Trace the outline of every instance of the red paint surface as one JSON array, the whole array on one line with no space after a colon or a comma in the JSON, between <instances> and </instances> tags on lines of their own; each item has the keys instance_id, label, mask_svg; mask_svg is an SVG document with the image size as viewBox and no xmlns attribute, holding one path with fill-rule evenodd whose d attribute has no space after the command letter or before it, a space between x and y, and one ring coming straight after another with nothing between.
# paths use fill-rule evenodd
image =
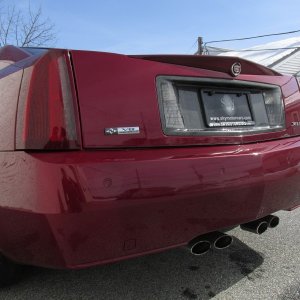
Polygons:
<instances>
[{"instance_id":1,"label":"red paint surface","mask_svg":"<svg viewBox=\"0 0 300 300\"><path fill-rule=\"evenodd\" d=\"M288 76L272 76L243 74L234 79L227 73L223 73L191 67L150 61L123 55L82 51L71 51L77 84L81 116L84 147L90 148L109 147L137 147L177 146L200 145L231 144L248 143L285 137L300 133L299 129L290 127L290 121L294 117L293 112L300 112L300 96L296 80ZM155 78L160 75L173 75L195 77L216 78L221 79L268 83L281 86L285 97L287 114L287 129L277 132L242 136L220 136L216 135L206 136L166 136L162 133ZM139 126L142 132L138 135L124 135L104 136L104 128L126 126ZM228 59L226 59L223 66L217 67L227 71ZM294 103L293 108L289 108L290 102ZM246 62L252 66L253 71L255 64ZM294 97L291 101L289 97Z\"/></svg>"},{"instance_id":2,"label":"red paint surface","mask_svg":"<svg viewBox=\"0 0 300 300\"><path fill-rule=\"evenodd\" d=\"M4 254L18 262L42 266L75 268L114 261L174 247L185 244L197 235L251 221L282 209L290 209L300 204L300 144L299 129L290 127L288 123L294 119L299 111L299 92L296 82L287 76L241 75L239 79L280 85L285 96L287 129L277 133L271 133L242 137L167 137L162 134L155 84L156 75L180 75L232 79L228 74L218 72L143 60L119 55L74 51L72 54L77 86L83 143L84 148L76 151L13 151L10 141L0 154L0 248ZM104 136L103 128L119 126L141 126L142 132L137 136ZM37 58L28 58L19 62L15 70L25 70L29 75L30 65L35 64ZM7 138L14 140L14 136L6 134ZM5 68L0 74L5 77ZM13 122L8 122L10 130ZM256 142L264 139L272 141ZM18 107L12 108L16 113Z\"/></svg>"},{"instance_id":3,"label":"red paint surface","mask_svg":"<svg viewBox=\"0 0 300 300\"><path fill-rule=\"evenodd\" d=\"M7 184L14 182L14 189L5 189L2 184L2 206L0 210L1 248L5 254L20 262L55 267L76 267L110 261L183 244L200 234L249 221L299 204L300 181L300 143L299 138L288 139L257 144L229 146L120 151L82 151L66 153L1 153L1 171L6 173L6 178L15 177L11 181L7 178ZM124 249L124 243L129 240L136 240L136 248L128 250Z\"/></svg>"}]
</instances>

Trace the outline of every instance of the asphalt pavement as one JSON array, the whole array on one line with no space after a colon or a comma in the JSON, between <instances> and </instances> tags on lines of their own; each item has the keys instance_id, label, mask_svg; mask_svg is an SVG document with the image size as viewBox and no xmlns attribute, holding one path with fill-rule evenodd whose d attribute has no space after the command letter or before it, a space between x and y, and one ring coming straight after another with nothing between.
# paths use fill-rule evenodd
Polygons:
<instances>
[{"instance_id":1,"label":"asphalt pavement","mask_svg":"<svg viewBox=\"0 0 300 300\"><path fill-rule=\"evenodd\" d=\"M281 212L277 214L281 219L278 227L270 230L260 236L243 231L237 228L228 233L234 235L234 241L231 247L224 250L214 250L200 257L190 255L185 248L176 249L108 265L88 269L71 271L53 270L38 268L26 268L23 278L17 285L0 290L0 299L106 299L126 299L168 299L172 300L181 299L282 299L300 299L300 209L290 212Z\"/></svg>"}]
</instances>

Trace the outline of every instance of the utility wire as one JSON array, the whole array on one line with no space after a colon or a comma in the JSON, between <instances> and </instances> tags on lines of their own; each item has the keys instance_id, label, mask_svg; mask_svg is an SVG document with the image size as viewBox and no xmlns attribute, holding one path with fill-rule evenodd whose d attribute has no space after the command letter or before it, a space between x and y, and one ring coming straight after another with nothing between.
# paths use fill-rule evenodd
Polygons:
<instances>
[{"instance_id":1,"label":"utility wire","mask_svg":"<svg viewBox=\"0 0 300 300\"><path fill-rule=\"evenodd\" d=\"M297 47L290 47L274 48L270 48L254 49L249 49L233 50L223 50L223 52L253 52L266 51L281 50L296 49L300 49L300 45ZM206 49L207 52L210 52L208 51L210 50Z\"/></svg>"},{"instance_id":2,"label":"utility wire","mask_svg":"<svg viewBox=\"0 0 300 300\"><path fill-rule=\"evenodd\" d=\"M207 44L216 43L224 42L237 41L246 40L259 38L273 36L284 35L291 34L295 33L300 32L300 28L299 30L297 30L286 32L276 33L261 35L249 37L237 38L233 39L229 39L219 40L211 41L204 43L204 48Z\"/></svg>"},{"instance_id":3,"label":"utility wire","mask_svg":"<svg viewBox=\"0 0 300 300\"><path fill-rule=\"evenodd\" d=\"M295 30L286 32L276 33L247 37L231 39L217 40L213 41L205 42L203 46L204 50L208 55L209 51L206 46L207 44L216 43L226 42L237 41L255 39L265 37L282 35L286 35L300 32L300 28L299 30ZM224 48L224 52L233 52L231 51L246 52L265 51L279 50L298 49L300 48L300 46L298 47L288 47L280 48L260 49L252 49L232 50L225 50ZM190 47L188 52L196 45L197 41L197 39L191 47Z\"/></svg>"},{"instance_id":4,"label":"utility wire","mask_svg":"<svg viewBox=\"0 0 300 300\"><path fill-rule=\"evenodd\" d=\"M189 48L187 52L189 52L195 47L197 43L197 39L196 39L192 46Z\"/></svg>"}]
</instances>

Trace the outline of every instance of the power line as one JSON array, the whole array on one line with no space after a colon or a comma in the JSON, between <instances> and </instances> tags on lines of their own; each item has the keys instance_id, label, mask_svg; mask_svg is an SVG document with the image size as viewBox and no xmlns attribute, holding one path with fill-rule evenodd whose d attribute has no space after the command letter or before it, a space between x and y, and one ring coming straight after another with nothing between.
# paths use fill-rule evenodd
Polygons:
<instances>
[{"instance_id":1,"label":"power line","mask_svg":"<svg viewBox=\"0 0 300 300\"><path fill-rule=\"evenodd\" d=\"M190 52L196 45L198 40L196 39L192 46L189 48L187 52Z\"/></svg>"},{"instance_id":2,"label":"power line","mask_svg":"<svg viewBox=\"0 0 300 300\"><path fill-rule=\"evenodd\" d=\"M296 49L300 49L300 44L299 47L290 47L274 48L270 48L254 49L250 49L234 50L224 50L221 52L253 52L266 51L281 50ZM209 51L206 47L206 51L209 52Z\"/></svg>"},{"instance_id":3,"label":"power line","mask_svg":"<svg viewBox=\"0 0 300 300\"><path fill-rule=\"evenodd\" d=\"M254 36L248 37L239 38L231 39L218 40L206 42L205 41L204 46L205 48L207 44L215 43L226 42L236 41L247 40L259 38L273 36L284 35L296 33L300 32L300 28L299 30L297 30L286 32L276 33L261 35Z\"/></svg>"}]
</instances>

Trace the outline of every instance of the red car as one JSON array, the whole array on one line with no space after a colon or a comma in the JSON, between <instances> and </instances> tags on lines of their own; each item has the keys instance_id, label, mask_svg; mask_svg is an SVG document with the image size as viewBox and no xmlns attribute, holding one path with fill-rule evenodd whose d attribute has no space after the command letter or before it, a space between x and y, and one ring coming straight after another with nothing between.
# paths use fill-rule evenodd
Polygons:
<instances>
[{"instance_id":1,"label":"red car","mask_svg":"<svg viewBox=\"0 0 300 300\"><path fill-rule=\"evenodd\" d=\"M271 214L280 210L291 210L300 205L300 100L299 85L294 77L284 76L268 68L240 58L180 55L158 55L130 56L100 52L27 48L7 46L0 49L0 88L1 92L0 145L1 200L0 205L0 243L1 255L0 274L1 284L9 283L16 274L18 263L55 268L79 268L116 261L188 244L193 254L203 254L212 247L221 249L230 245L232 238L224 233L229 229L239 225L244 229L259 233L278 224L279 219Z\"/></svg>"}]
</instances>

